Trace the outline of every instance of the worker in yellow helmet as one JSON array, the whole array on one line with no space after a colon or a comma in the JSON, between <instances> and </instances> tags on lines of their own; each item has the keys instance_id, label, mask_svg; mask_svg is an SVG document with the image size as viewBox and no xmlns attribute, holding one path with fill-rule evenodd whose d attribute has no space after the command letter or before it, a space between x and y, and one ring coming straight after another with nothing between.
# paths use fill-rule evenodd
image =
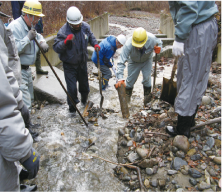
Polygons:
<instances>
[{"instance_id":1,"label":"worker in yellow helmet","mask_svg":"<svg viewBox=\"0 0 222 192\"><path fill-rule=\"evenodd\" d=\"M143 76L143 80L142 82L144 90L144 106L151 101L151 73L153 57L153 52L160 53L162 46L162 41L154 36L154 35L148 32L144 28L140 27L133 31L133 36L127 40L124 46L123 46L121 54L118 59L117 70L117 75L118 83L116 84L116 88L123 84L126 88L126 99L129 104L132 95L132 91L135 83L139 75L140 71L142 72ZM126 62L128 62L128 75L126 79L126 84L124 78L124 71Z\"/></svg>"},{"instance_id":2,"label":"worker in yellow helmet","mask_svg":"<svg viewBox=\"0 0 222 192\"><path fill-rule=\"evenodd\" d=\"M49 47L45 40L41 34L37 33L34 27L38 22L40 17L43 17L42 11L42 7L41 3L36 0L27 0L24 4L22 10L22 15L18 18L10 23L8 27L12 32L15 39L16 45L20 59L21 63L22 83L21 81L20 89L23 94L23 101L31 112L31 103L34 101L33 86L32 74L30 66L35 63L37 55L39 48L36 44L34 40L35 39L37 40L44 52L47 52Z\"/></svg>"}]
</instances>

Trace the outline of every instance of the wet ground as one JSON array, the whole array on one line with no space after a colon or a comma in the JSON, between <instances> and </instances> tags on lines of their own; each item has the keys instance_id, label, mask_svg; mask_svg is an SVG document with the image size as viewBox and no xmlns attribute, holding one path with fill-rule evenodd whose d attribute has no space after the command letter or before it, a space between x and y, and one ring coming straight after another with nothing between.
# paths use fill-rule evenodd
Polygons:
<instances>
[{"instance_id":1,"label":"wet ground","mask_svg":"<svg viewBox=\"0 0 222 192\"><path fill-rule=\"evenodd\" d=\"M41 128L34 130L41 134L39 135L38 142L34 142L34 146L41 156L40 169L37 178L26 183L34 183L38 185L38 189L43 191L139 191L141 188L140 182L145 191L176 191L189 190L191 191L208 190L218 191L221 174L220 160L213 158L213 156L221 156L221 127L219 123L205 126L205 133L201 133L199 128L185 144L190 144L188 153L181 150L179 143L176 148L173 144L173 138L163 135L149 132L156 132L165 134L165 126L175 124L177 117L171 105L160 100L161 84L163 76L169 77L173 63L172 58L163 58L158 63L157 87L154 91L152 102L146 107L143 107L143 102L142 75L140 74L134 88L131 104L129 109L130 113L130 119L123 119L119 103L118 94L114 87L116 80L114 74L109 83L109 88L103 92L104 99L102 115L99 106L101 97L98 90L97 70L92 62L88 62L89 81L90 87L97 87L97 89L92 89L89 95L89 100L93 102L93 106L88 112L85 118L88 123L88 128L83 122L78 114L74 115L69 113L67 104L63 105L50 105L46 102L40 103L36 102L32 116L34 123L41 123ZM205 95L208 103L200 106L196 118L197 123L220 117L221 115L221 70L220 65L215 63L212 67L212 71L209 79L209 86ZM142 19L110 16L109 35L117 35L123 33L127 36L131 36L134 28L142 26L152 33L157 33L159 17ZM130 168L117 166L118 163L131 163L135 166L139 167L141 172L141 177L139 180L137 170ZM78 104L77 106L82 115L85 106ZM115 66L121 50L117 50L115 57ZM124 76L127 77L127 70L124 70ZM194 172L192 168L196 168L199 172ZM183 166L177 170L178 164ZM195 178L196 175L201 175L201 177ZM196 157L191 157L194 155L199 155ZM140 164L147 158L144 163Z\"/></svg>"}]
</instances>

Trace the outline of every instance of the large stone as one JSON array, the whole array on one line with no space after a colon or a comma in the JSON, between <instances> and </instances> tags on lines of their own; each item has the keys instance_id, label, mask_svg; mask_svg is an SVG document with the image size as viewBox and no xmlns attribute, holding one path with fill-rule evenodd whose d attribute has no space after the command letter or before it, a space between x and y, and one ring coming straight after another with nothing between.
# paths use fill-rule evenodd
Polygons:
<instances>
[{"instance_id":1,"label":"large stone","mask_svg":"<svg viewBox=\"0 0 222 192\"><path fill-rule=\"evenodd\" d=\"M208 105L212 102L211 101L210 97L206 96L203 96L202 99L202 104L200 105Z\"/></svg>"},{"instance_id":2,"label":"large stone","mask_svg":"<svg viewBox=\"0 0 222 192\"><path fill-rule=\"evenodd\" d=\"M173 142L173 146L174 146L183 151L184 151L186 154L189 149L190 145L190 144L187 137L182 135L178 135L174 138Z\"/></svg>"},{"instance_id":3,"label":"large stone","mask_svg":"<svg viewBox=\"0 0 222 192\"><path fill-rule=\"evenodd\" d=\"M148 149L145 149L137 147L136 150L137 154L142 158L144 158L148 155L149 151Z\"/></svg>"},{"instance_id":4,"label":"large stone","mask_svg":"<svg viewBox=\"0 0 222 192\"><path fill-rule=\"evenodd\" d=\"M203 181L199 184L198 185L198 190L202 190L200 191L207 189L208 189L212 186L208 184L207 183Z\"/></svg>"},{"instance_id":5,"label":"large stone","mask_svg":"<svg viewBox=\"0 0 222 192\"><path fill-rule=\"evenodd\" d=\"M175 157L173 163L173 167L175 170L179 170L181 166L186 165L187 165L187 162L182 159L178 157Z\"/></svg>"}]
</instances>

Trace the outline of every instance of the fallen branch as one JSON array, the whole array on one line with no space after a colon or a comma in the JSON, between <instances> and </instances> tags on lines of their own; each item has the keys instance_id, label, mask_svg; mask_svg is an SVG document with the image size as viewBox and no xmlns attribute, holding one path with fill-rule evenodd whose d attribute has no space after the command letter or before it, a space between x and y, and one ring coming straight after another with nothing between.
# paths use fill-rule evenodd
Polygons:
<instances>
[{"instance_id":1,"label":"fallen branch","mask_svg":"<svg viewBox=\"0 0 222 192\"><path fill-rule=\"evenodd\" d=\"M98 158L102 160L110 163L113 164L120 166L124 166L132 169L136 169L137 170L138 178L140 185L141 191L144 191L144 187L142 181L140 170L140 168L136 166L134 166L130 164L124 164L112 162L110 161L95 155L90 155L93 157Z\"/></svg>"},{"instance_id":2,"label":"fallen branch","mask_svg":"<svg viewBox=\"0 0 222 192\"><path fill-rule=\"evenodd\" d=\"M191 127L190 131L191 129L191 131L197 128L207 125L215 123L221 123L221 117L220 117L218 118L217 118L207 121L203 123L201 123L195 126Z\"/></svg>"},{"instance_id":3,"label":"fallen branch","mask_svg":"<svg viewBox=\"0 0 222 192\"><path fill-rule=\"evenodd\" d=\"M165 136L170 137L170 135L162 133L156 132L149 132L144 135L147 135L152 134L161 135Z\"/></svg>"}]
</instances>

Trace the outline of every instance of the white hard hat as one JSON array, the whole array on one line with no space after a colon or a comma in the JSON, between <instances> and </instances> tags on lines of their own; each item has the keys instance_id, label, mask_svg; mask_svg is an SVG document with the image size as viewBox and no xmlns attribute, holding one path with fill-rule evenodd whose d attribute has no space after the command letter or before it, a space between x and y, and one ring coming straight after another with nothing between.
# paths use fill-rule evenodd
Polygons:
<instances>
[{"instance_id":1,"label":"white hard hat","mask_svg":"<svg viewBox=\"0 0 222 192\"><path fill-rule=\"evenodd\" d=\"M80 11L77 7L74 6L70 7L67 11L67 15L66 19L68 23L72 24L77 25L81 23L83 19L83 17Z\"/></svg>"},{"instance_id":2,"label":"white hard hat","mask_svg":"<svg viewBox=\"0 0 222 192\"><path fill-rule=\"evenodd\" d=\"M123 45L125 44L126 40L126 39L125 35L120 34L120 35L117 36L117 40Z\"/></svg>"}]
</instances>

